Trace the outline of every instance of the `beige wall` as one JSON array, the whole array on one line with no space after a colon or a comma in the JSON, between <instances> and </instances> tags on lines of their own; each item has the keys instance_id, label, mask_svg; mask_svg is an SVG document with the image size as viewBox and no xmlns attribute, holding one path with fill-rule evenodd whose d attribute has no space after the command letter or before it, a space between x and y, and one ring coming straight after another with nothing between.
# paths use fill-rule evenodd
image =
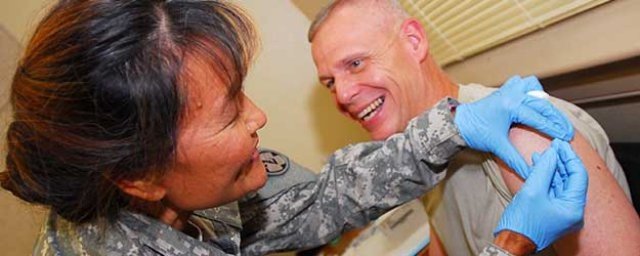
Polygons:
<instances>
[{"instance_id":1,"label":"beige wall","mask_svg":"<svg viewBox=\"0 0 640 256\"><path fill-rule=\"evenodd\" d=\"M0 22L18 41L23 42L27 39L38 19L43 13L44 7L49 5L53 2L50 0L7 0L3 1L0 1Z\"/></svg>"},{"instance_id":2,"label":"beige wall","mask_svg":"<svg viewBox=\"0 0 640 256\"><path fill-rule=\"evenodd\" d=\"M34 235L39 229L41 225L42 215L42 211L19 201L5 190L0 189L0 222L0 246L3 255L29 255L34 241ZM15 69L15 61L21 49L20 45L13 35L0 24L0 129L0 138L4 138L5 133L10 115L10 110L8 104L8 89L12 75ZM0 140L0 171L4 171L5 165L4 158L6 154L5 140Z\"/></svg>"},{"instance_id":3,"label":"beige wall","mask_svg":"<svg viewBox=\"0 0 640 256\"><path fill-rule=\"evenodd\" d=\"M46 5L46 0L9 0L0 2L0 129L0 138L4 138L4 134L9 116L9 111L7 103L8 94L7 92L11 77L15 68L16 62L22 48L20 42L24 42L30 34L36 20L41 14L42 6ZM44 210L19 201L8 192L0 189L0 245L3 255L30 255L35 239L35 235L40 228L43 217ZM5 143L3 139L0 143L0 170L4 170L4 157L6 153Z\"/></svg>"}]
</instances>

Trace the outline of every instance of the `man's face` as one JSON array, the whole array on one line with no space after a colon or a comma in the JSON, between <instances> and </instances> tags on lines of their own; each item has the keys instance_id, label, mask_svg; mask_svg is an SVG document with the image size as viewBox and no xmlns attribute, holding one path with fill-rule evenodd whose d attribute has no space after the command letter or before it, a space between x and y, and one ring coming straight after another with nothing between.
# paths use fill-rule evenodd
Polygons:
<instances>
[{"instance_id":1,"label":"man's face","mask_svg":"<svg viewBox=\"0 0 640 256\"><path fill-rule=\"evenodd\" d=\"M404 129L410 119L422 112L421 101L423 86L419 86L421 78L420 63L412 54L411 47L402 35L400 24L390 24L389 19L380 18L379 11L372 8L353 6L343 6L334 11L317 32L312 43L312 53L320 82L330 90L340 111L362 125L375 140L381 140Z\"/></svg>"}]
</instances>

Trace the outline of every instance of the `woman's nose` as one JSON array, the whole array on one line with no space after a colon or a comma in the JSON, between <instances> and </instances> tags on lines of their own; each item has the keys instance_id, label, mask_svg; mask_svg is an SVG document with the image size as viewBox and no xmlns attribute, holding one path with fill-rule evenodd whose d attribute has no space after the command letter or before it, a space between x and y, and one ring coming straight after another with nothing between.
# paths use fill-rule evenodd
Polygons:
<instances>
[{"instance_id":1,"label":"woman's nose","mask_svg":"<svg viewBox=\"0 0 640 256\"><path fill-rule=\"evenodd\" d=\"M267 121L267 118L264 112L257 106L254 103L249 97L245 97L244 102L245 122L246 127L250 133L255 133L265 125Z\"/></svg>"}]
</instances>

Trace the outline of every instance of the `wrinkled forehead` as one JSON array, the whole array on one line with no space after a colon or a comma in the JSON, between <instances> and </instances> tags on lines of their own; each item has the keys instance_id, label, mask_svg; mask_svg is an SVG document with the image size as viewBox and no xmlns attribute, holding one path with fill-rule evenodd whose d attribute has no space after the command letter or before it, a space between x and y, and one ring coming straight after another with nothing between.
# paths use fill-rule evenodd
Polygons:
<instances>
[{"instance_id":1,"label":"wrinkled forehead","mask_svg":"<svg viewBox=\"0 0 640 256\"><path fill-rule=\"evenodd\" d=\"M376 48L384 46L394 35L396 23L390 15L386 14L379 8L375 7L370 4L344 4L334 9L319 28L315 35L311 44L314 61L318 68L323 65L340 61L349 55L364 51L367 52L376 51Z\"/></svg>"}]
</instances>

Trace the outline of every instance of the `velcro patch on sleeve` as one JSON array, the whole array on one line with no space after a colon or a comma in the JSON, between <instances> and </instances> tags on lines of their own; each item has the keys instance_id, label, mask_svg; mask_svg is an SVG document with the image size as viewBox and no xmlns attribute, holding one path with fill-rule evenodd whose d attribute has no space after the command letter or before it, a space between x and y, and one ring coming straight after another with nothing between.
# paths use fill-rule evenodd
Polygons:
<instances>
[{"instance_id":1,"label":"velcro patch on sleeve","mask_svg":"<svg viewBox=\"0 0 640 256\"><path fill-rule=\"evenodd\" d=\"M268 180L264 187L246 197L243 201L260 200L272 197L284 191L286 191L298 184L313 182L317 179L316 173L296 163L285 155L274 150L261 148L260 151L260 158L263 163L268 176Z\"/></svg>"},{"instance_id":2,"label":"velcro patch on sleeve","mask_svg":"<svg viewBox=\"0 0 640 256\"><path fill-rule=\"evenodd\" d=\"M260 153L260 158L269 176L274 176L281 175L288 171L290 164L288 157L284 155L274 151L270 150L266 150L262 149Z\"/></svg>"}]
</instances>

